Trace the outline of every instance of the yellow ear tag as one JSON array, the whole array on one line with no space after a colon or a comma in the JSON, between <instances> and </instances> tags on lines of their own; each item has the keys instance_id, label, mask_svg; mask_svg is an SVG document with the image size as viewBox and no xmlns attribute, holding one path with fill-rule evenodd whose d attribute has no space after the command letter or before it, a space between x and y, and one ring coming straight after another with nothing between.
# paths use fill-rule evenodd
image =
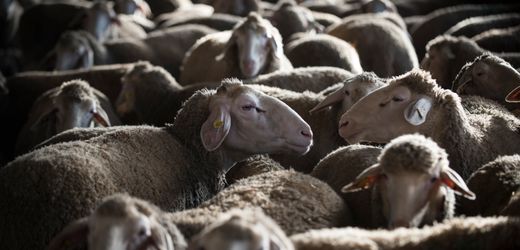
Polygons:
<instances>
[{"instance_id":1,"label":"yellow ear tag","mask_svg":"<svg viewBox=\"0 0 520 250\"><path fill-rule=\"evenodd\" d=\"M225 123L221 120L215 120L213 123L213 127L217 129L222 127L224 124Z\"/></svg>"}]
</instances>

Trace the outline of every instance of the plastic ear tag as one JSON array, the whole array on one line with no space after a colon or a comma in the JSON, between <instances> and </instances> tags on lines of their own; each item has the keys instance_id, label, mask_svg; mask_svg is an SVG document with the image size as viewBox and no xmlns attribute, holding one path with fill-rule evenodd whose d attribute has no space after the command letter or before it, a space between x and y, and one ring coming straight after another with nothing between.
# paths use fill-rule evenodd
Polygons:
<instances>
[{"instance_id":1,"label":"plastic ear tag","mask_svg":"<svg viewBox=\"0 0 520 250\"><path fill-rule=\"evenodd\" d=\"M221 128L224 124L225 123L221 120L218 120L218 119L213 122L213 127L216 129Z\"/></svg>"}]
</instances>

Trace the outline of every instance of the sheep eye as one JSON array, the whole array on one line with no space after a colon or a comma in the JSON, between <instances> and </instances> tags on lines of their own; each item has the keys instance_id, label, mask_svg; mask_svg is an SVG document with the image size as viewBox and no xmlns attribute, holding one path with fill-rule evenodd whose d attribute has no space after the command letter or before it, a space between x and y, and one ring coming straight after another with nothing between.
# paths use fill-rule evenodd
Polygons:
<instances>
[{"instance_id":1,"label":"sheep eye","mask_svg":"<svg viewBox=\"0 0 520 250\"><path fill-rule=\"evenodd\" d=\"M431 183L435 183L436 182L438 178L437 177L433 177L430 179Z\"/></svg>"},{"instance_id":2,"label":"sheep eye","mask_svg":"<svg viewBox=\"0 0 520 250\"><path fill-rule=\"evenodd\" d=\"M253 105L249 104L249 105L242 106L242 110L247 111L249 111L253 109L255 109L257 108Z\"/></svg>"},{"instance_id":3,"label":"sheep eye","mask_svg":"<svg viewBox=\"0 0 520 250\"><path fill-rule=\"evenodd\" d=\"M265 113L266 111L261 109L257 107L255 108L258 113Z\"/></svg>"},{"instance_id":4,"label":"sheep eye","mask_svg":"<svg viewBox=\"0 0 520 250\"><path fill-rule=\"evenodd\" d=\"M344 93L347 97L348 96L350 95L350 92L347 90L345 90Z\"/></svg>"},{"instance_id":5,"label":"sheep eye","mask_svg":"<svg viewBox=\"0 0 520 250\"><path fill-rule=\"evenodd\" d=\"M388 178L389 177L385 174L380 174L379 177L381 180L387 180Z\"/></svg>"},{"instance_id":6,"label":"sheep eye","mask_svg":"<svg viewBox=\"0 0 520 250\"><path fill-rule=\"evenodd\" d=\"M399 97L395 96L397 97L393 97L392 100L392 101L396 102L400 102L404 100L403 98Z\"/></svg>"}]
</instances>

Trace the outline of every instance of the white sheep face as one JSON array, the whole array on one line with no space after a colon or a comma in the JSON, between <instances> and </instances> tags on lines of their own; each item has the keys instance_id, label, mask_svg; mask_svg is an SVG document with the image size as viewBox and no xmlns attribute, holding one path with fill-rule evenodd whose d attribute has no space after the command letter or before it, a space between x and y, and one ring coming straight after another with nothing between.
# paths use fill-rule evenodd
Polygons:
<instances>
[{"instance_id":1,"label":"white sheep face","mask_svg":"<svg viewBox=\"0 0 520 250\"><path fill-rule=\"evenodd\" d=\"M441 198L445 196L446 192L445 188L440 186L439 175L438 170L437 173L430 174L415 172L410 172L395 174L385 172L378 183L381 190L381 194L383 202L383 210L388 221L389 228L404 227L419 227L431 201L435 201L440 199L430 199L433 198Z\"/></svg>"},{"instance_id":2,"label":"white sheep face","mask_svg":"<svg viewBox=\"0 0 520 250\"><path fill-rule=\"evenodd\" d=\"M208 119L203 125L201 131L201 136L203 143L207 150L211 151L216 149L222 144L231 149L249 154L281 152L288 152L302 154L308 152L312 143L312 132L309 125L293 110L283 102L244 85L237 85L233 86L220 87L218 92L210 101L210 115Z\"/></svg>"},{"instance_id":3,"label":"white sheep face","mask_svg":"<svg viewBox=\"0 0 520 250\"><path fill-rule=\"evenodd\" d=\"M140 249L140 247L146 244L146 242L151 235L151 223L146 216L138 216L130 218L124 218L100 217L92 219L89 224L89 229L91 232L88 237L89 249L93 250L116 249Z\"/></svg>"},{"instance_id":4,"label":"white sheep face","mask_svg":"<svg viewBox=\"0 0 520 250\"><path fill-rule=\"evenodd\" d=\"M258 75L269 62L269 56L271 52L270 38L268 33L255 31L248 29L242 31L243 34L237 36L236 41L238 49L239 58L239 66L244 76L248 78L251 78Z\"/></svg>"},{"instance_id":5,"label":"white sheep face","mask_svg":"<svg viewBox=\"0 0 520 250\"><path fill-rule=\"evenodd\" d=\"M339 135L351 144L363 141L381 143L385 143L403 134L414 133L419 132L419 127L427 119L427 115L431 107L431 99L427 97L416 94L406 87L393 84L379 89L364 97L352 106L341 118L339 125Z\"/></svg>"}]
</instances>

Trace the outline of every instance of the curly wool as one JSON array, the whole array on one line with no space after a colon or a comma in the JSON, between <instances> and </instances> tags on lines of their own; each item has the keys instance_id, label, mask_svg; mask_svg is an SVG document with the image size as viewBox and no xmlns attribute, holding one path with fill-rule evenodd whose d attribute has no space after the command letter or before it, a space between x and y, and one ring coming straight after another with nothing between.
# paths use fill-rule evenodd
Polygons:
<instances>
[{"instance_id":1,"label":"curly wool","mask_svg":"<svg viewBox=\"0 0 520 250\"><path fill-rule=\"evenodd\" d=\"M443 166L448 166L449 164L445 150L441 148L433 141L419 134L401 136L393 140L386 145L378 159L380 164L385 172L395 173L405 171L424 172L429 173L433 167L440 165Z\"/></svg>"}]
</instances>

